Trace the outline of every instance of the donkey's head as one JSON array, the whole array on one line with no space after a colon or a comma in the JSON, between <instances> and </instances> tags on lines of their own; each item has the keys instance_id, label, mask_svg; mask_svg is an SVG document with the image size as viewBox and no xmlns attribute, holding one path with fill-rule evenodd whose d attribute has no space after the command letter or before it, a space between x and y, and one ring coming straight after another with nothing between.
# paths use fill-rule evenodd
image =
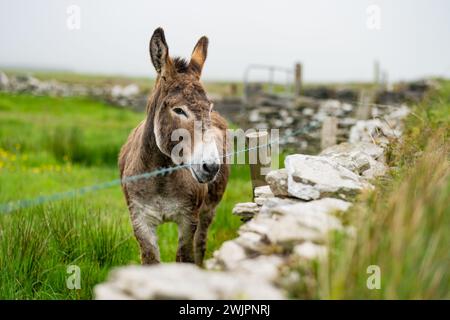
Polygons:
<instances>
[{"instance_id":1,"label":"donkey's head","mask_svg":"<svg viewBox=\"0 0 450 320\"><path fill-rule=\"evenodd\" d=\"M163 29L159 28L154 31L149 48L152 62L158 74L149 111L149 120L153 119L153 131L157 147L164 154L170 157L175 164L188 164L192 174L198 182L203 183L214 179L220 167L219 144L220 136L215 133L211 122L212 103L208 99L206 93L200 82L201 73L207 54L208 41L207 37L201 37L194 48L189 62L179 58L172 59L169 55L169 50L165 38Z\"/></svg>"}]
</instances>

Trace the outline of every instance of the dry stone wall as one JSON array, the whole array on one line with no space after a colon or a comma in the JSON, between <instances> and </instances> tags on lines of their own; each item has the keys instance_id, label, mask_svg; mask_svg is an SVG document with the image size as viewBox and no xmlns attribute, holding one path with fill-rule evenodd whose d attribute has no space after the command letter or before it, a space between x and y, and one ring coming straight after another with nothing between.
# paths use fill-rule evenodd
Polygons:
<instances>
[{"instance_id":1,"label":"dry stone wall","mask_svg":"<svg viewBox=\"0 0 450 320\"><path fill-rule=\"evenodd\" d=\"M246 116L238 120L242 128L271 129L280 129L280 136L288 135L303 128L313 127L301 135L301 141L294 135L287 139L287 146L294 152L305 154L316 154L321 151L321 135L322 125L327 118L332 117L336 119L337 123L336 142L340 143L348 141L358 141L359 127L363 126L365 130L370 130L371 126L384 131L385 135L390 129L390 124L385 121L386 117L396 118L401 116L396 114L407 112L408 108L403 103L410 101L418 101L423 97L427 89L436 85L430 81L423 81L400 86L395 91L379 90L374 93L371 101L359 101L360 91L348 89L335 90L328 88L321 87L306 90L305 95L297 98L279 96L256 91L247 99L247 103L244 108ZM366 124L358 119L367 119L359 117L363 108L367 108L367 118L373 119L371 123ZM394 115L391 105L399 106Z\"/></svg>"}]
</instances>

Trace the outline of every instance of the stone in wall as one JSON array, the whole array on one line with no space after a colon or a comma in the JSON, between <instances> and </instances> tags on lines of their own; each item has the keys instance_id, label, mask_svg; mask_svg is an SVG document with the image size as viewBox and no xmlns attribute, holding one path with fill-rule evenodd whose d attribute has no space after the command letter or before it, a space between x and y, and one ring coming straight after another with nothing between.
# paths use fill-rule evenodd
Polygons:
<instances>
[{"instance_id":1,"label":"stone in wall","mask_svg":"<svg viewBox=\"0 0 450 320\"><path fill-rule=\"evenodd\" d=\"M327 196L337 197L345 199L358 194L361 190L370 186L356 174L328 158L320 156L310 156L297 154L286 157L285 164L288 174L288 191L289 195L304 200L312 200Z\"/></svg>"},{"instance_id":2,"label":"stone in wall","mask_svg":"<svg viewBox=\"0 0 450 320\"><path fill-rule=\"evenodd\" d=\"M319 245L312 242L305 242L295 246L293 249L293 259L304 260L317 260L321 261L325 260L328 254L328 250L326 246L324 245Z\"/></svg>"},{"instance_id":3,"label":"stone in wall","mask_svg":"<svg viewBox=\"0 0 450 320\"><path fill-rule=\"evenodd\" d=\"M9 79L7 75L3 72L0 71L0 91L5 90L5 91L8 90L9 84Z\"/></svg>"},{"instance_id":4,"label":"stone in wall","mask_svg":"<svg viewBox=\"0 0 450 320\"><path fill-rule=\"evenodd\" d=\"M362 176L367 179L372 179L378 176L384 175L387 171L387 167L384 161L384 149L370 142L359 142L354 144L344 143L330 147L322 151L319 155L328 157L353 172Z\"/></svg>"},{"instance_id":5,"label":"stone in wall","mask_svg":"<svg viewBox=\"0 0 450 320\"><path fill-rule=\"evenodd\" d=\"M99 300L134 299L185 299L189 300L208 299L216 300L221 299L284 299L282 291L260 277L239 273L206 271L192 264L171 263L151 266L129 266L116 269L111 272L106 282L95 287L95 298Z\"/></svg>"},{"instance_id":6,"label":"stone in wall","mask_svg":"<svg viewBox=\"0 0 450 320\"><path fill-rule=\"evenodd\" d=\"M389 142L391 138L395 138L400 136L400 132L396 130L391 128L384 122L379 119L373 119L369 120L360 120L351 128L349 138L349 142L352 143L361 141L368 142L372 142L381 145L386 146Z\"/></svg>"},{"instance_id":7,"label":"stone in wall","mask_svg":"<svg viewBox=\"0 0 450 320\"><path fill-rule=\"evenodd\" d=\"M236 243L240 245L251 255L256 256L261 254L272 253L268 248L269 243L267 238L265 237L263 233L255 232L251 230L247 230L240 228L238 232L239 236L235 239Z\"/></svg>"},{"instance_id":8,"label":"stone in wall","mask_svg":"<svg viewBox=\"0 0 450 320\"><path fill-rule=\"evenodd\" d=\"M274 194L273 194L269 185L264 186L256 187L254 190L254 199L255 203L259 206L263 205L264 202L269 198L275 197L274 196Z\"/></svg>"},{"instance_id":9,"label":"stone in wall","mask_svg":"<svg viewBox=\"0 0 450 320\"><path fill-rule=\"evenodd\" d=\"M293 216L288 215L286 216L281 216L276 219L269 217L258 216L251 220L242 227L243 231L256 233L261 235L269 243L261 250L261 254L287 253L291 251L294 245L306 241L311 241L317 243L324 243L326 239L326 235L322 233L318 230L309 228L303 225Z\"/></svg>"},{"instance_id":10,"label":"stone in wall","mask_svg":"<svg viewBox=\"0 0 450 320\"><path fill-rule=\"evenodd\" d=\"M277 255L255 255L252 251L248 251L235 240L225 241L220 249L216 250L212 259L208 260L205 264L207 269L219 271L232 271L236 273L250 274L264 279L270 281L272 281L276 279L278 272L278 267L284 263L285 257Z\"/></svg>"},{"instance_id":11,"label":"stone in wall","mask_svg":"<svg viewBox=\"0 0 450 320\"><path fill-rule=\"evenodd\" d=\"M215 251L213 256L213 260L215 265L210 264L210 268L218 268L226 270L231 270L235 268L241 261L247 259L248 255L244 247L242 247L239 243L234 240L230 240L224 242L220 248L220 249Z\"/></svg>"},{"instance_id":12,"label":"stone in wall","mask_svg":"<svg viewBox=\"0 0 450 320\"><path fill-rule=\"evenodd\" d=\"M308 241L319 243L323 243L326 239L329 231L343 229L339 219L329 214L335 211L346 211L351 204L342 200L330 198L326 198L309 202L293 201L283 202L279 205L270 207L267 213L258 215L240 228L240 232L245 233L260 234L260 240L265 239L264 243L258 248L260 252L264 252L263 248L266 247L266 252L271 249L283 252L290 249L296 244Z\"/></svg>"},{"instance_id":13,"label":"stone in wall","mask_svg":"<svg viewBox=\"0 0 450 320\"><path fill-rule=\"evenodd\" d=\"M274 195L280 197L287 197L289 196L288 189L288 183L287 185L288 175L287 170L283 168L283 169L274 170L268 173L265 178L270 187L271 190Z\"/></svg>"},{"instance_id":14,"label":"stone in wall","mask_svg":"<svg viewBox=\"0 0 450 320\"><path fill-rule=\"evenodd\" d=\"M271 215L273 209L277 207L294 204L300 202L302 202L302 200L295 198L287 198L274 197L266 199L266 200L261 207L259 213L261 215Z\"/></svg>"},{"instance_id":15,"label":"stone in wall","mask_svg":"<svg viewBox=\"0 0 450 320\"><path fill-rule=\"evenodd\" d=\"M114 85L111 89L111 96L114 97L130 97L139 94L139 87L135 84L130 84L126 86Z\"/></svg>"},{"instance_id":16,"label":"stone in wall","mask_svg":"<svg viewBox=\"0 0 450 320\"><path fill-rule=\"evenodd\" d=\"M259 212L259 207L256 203L252 202L248 202L244 203L238 203L233 209L231 214L239 216L245 220L247 220L251 218Z\"/></svg>"}]
</instances>

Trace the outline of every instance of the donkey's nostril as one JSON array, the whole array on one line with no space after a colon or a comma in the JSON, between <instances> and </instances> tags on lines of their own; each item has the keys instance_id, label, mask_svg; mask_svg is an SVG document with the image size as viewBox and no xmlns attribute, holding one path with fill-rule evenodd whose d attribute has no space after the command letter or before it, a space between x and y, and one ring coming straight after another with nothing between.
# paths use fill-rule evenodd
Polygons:
<instances>
[{"instance_id":1,"label":"donkey's nostril","mask_svg":"<svg viewBox=\"0 0 450 320\"><path fill-rule=\"evenodd\" d=\"M212 174L214 174L218 171L219 167L220 166L216 163L205 163L207 162L203 163L202 168L205 172Z\"/></svg>"}]
</instances>

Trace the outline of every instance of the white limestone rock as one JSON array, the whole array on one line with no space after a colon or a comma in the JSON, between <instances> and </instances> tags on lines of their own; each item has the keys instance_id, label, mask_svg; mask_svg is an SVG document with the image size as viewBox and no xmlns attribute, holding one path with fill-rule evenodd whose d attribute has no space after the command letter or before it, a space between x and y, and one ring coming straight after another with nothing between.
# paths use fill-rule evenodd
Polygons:
<instances>
[{"instance_id":1,"label":"white limestone rock","mask_svg":"<svg viewBox=\"0 0 450 320\"><path fill-rule=\"evenodd\" d=\"M107 299L186 299L190 300L205 299L283 299L284 297L281 291L263 278L242 273L234 272L217 272L204 270L192 264L175 263L150 266L129 266L116 269L111 272L106 282L96 286L94 290L96 299L102 300Z\"/></svg>"},{"instance_id":2,"label":"white limestone rock","mask_svg":"<svg viewBox=\"0 0 450 320\"><path fill-rule=\"evenodd\" d=\"M259 197L268 198L275 196L274 195L271 190L269 185L265 185L267 186L263 186L257 187L255 188L254 193L255 197Z\"/></svg>"},{"instance_id":3,"label":"white limestone rock","mask_svg":"<svg viewBox=\"0 0 450 320\"><path fill-rule=\"evenodd\" d=\"M120 97L132 97L138 95L140 91L138 85L134 84L130 84L128 85L123 87L119 85L114 85L111 89L111 93L110 91L111 96L115 98Z\"/></svg>"},{"instance_id":4,"label":"white limestone rock","mask_svg":"<svg viewBox=\"0 0 450 320\"><path fill-rule=\"evenodd\" d=\"M342 225L339 219L329 213L336 211L346 211L351 205L350 203L339 199L329 198L325 198L319 200L276 207L271 209L272 215L290 216L294 217L298 225L308 228L320 231L322 234L326 234L329 230L338 230L342 229Z\"/></svg>"},{"instance_id":5,"label":"white limestone rock","mask_svg":"<svg viewBox=\"0 0 450 320\"><path fill-rule=\"evenodd\" d=\"M254 254L255 253L263 253L267 251L266 248L269 243L267 238L264 233L256 232L250 230L252 229L244 227L249 223L247 223L241 227L238 232L240 236L233 240L248 251Z\"/></svg>"},{"instance_id":6,"label":"white limestone rock","mask_svg":"<svg viewBox=\"0 0 450 320\"><path fill-rule=\"evenodd\" d=\"M371 157L363 153L358 152L352 154L348 153L336 154L328 156L331 159L336 162L340 165L355 173L356 174L360 175L366 170L370 169L370 163Z\"/></svg>"},{"instance_id":7,"label":"white limestone rock","mask_svg":"<svg viewBox=\"0 0 450 320\"><path fill-rule=\"evenodd\" d=\"M357 152L361 152L366 154L376 160L383 156L384 152L384 149L370 142L365 142L361 141L361 142L350 143L346 142L326 148L318 155L324 156L328 156L336 154L352 154Z\"/></svg>"},{"instance_id":8,"label":"white limestone rock","mask_svg":"<svg viewBox=\"0 0 450 320\"><path fill-rule=\"evenodd\" d=\"M264 213L257 216L252 220L242 226L239 231L241 235L236 241L241 245L247 248L251 247L253 251L261 253L266 253L271 250L273 245L283 248L283 250L288 250L296 244L306 241L317 243L324 243L330 231L343 229L341 221L330 213L335 211L346 211L351 205L350 203L339 199L331 198L325 198L323 199L308 202L294 201L282 201L275 205L264 209ZM248 240L239 239L245 234Z\"/></svg>"},{"instance_id":9,"label":"white limestone rock","mask_svg":"<svg viewBox=\"0 0 450 320\"><path fill-rule=\"evenodd\" d=\"M271 213L271 209L279 206L295 204L296 203L300 202L302 201L296 198L283 198L271 197L273 198L268 198L260 209L259 215L270 215Z\"/></svg>"},{"instance_id":10,"label":"white limestone rock","mask_svg":"<svg viewBox=\"0 0 450 320\"><path fill-rule=\"evenodd\" d=\"M371 167L363 172L362 171L362 175L365 179L369 180L372 179L376 177L385 175L388 169L387 165L383 162L374 160L370 160L372 161L369 161Z\"/></svg>"},{"instance_id":11,"label":"white limestone rock","mask_svg":"<svg viewBox=\"0 0 450 320\"><path fill-rule=\"evenodd\" d=\"M221 265L225 270L230 270L234 269L239 262L247 258L247 255L243 247L239 245L236 241L232 240L224 242L220 248L214 252L213 256L217 264Z\"/></svg>"},{"instance_id":12,"label":"white limestone rock","mask_svg":"<svg viewBox=\"0 0 450 320\"><path fill-rule=\"evenodd\" d=\"M377 118L378 119L364 120L360 120L350 129L349 140L350 143L361 142L372 142L384 147L388 144L390 139L395 139L400 137L401 131L399 127L394 123L390 124L385 120L383 121Z\"/></svg>"},{"instance_id":13,"label":"white limestone rock","mask_svg":"<svg viewBox=\"0 0 450 320\"><path fill-rule=\"evenodd\" d=\"M322 260L326 259L328 252L327 247L323 245L318 245L311 242L304 242L304 243L297 245L293 248L293 257L302 260L302 259L311 260Z\"/></svg>"},{"instance_id":14,"label":"white limestone rock","mask_svg":"<svg viewBox=\"0 0 450 320\"><path fill-rule=\"evenodd\" d=\"M259 207L256 203L252 202L248 202L244 203L240 203L236 204L232 211L232 215L236 215L246 219L250 219L251 218L259 212Z\"/></svg>"},{"instance_id":15,"label":"white limestone rock","mask_svg":"<svg viewBox=\"0 0 450 320\"><path fill-rule=\"evenodd\" d=\"M246 259L241 261L236 265L232 271L245 275L249 275L256 276L262 279L269 281L274 281L278 278L279 274L279 270L280 266L284 264L284 259L279 256L275 255L260 255L260 256L253 258Z\"/></svg>"},{"instance_id":16,"label":"white limestone rock","mask_svg":"<svg viewBox=\"0 0 450 320\"><path fill-rule=\"evenodd\" d=\"M367 183L356 174L327 157L319 156L311 156L299 154L286 156L285 164L288 174L288 194L303 200L311 200L318 199L322 197L328 197L347 198L355 195L365 188L370 187Z\"/></svg>"},{"instance_id":17,"label":"white limestone rock","mask_svg":"<svg viewBox=\"0 0 450 320\"><path fill-rule=\"evenodd\" d=\"M290 196L289 195L288 190L288 186L287 182L288 178L288 174L286 169L277 169L279 170L274 170L270 172L266 175L266 181L269 185L272 192L275 196L284 197Z\"/></svg>"},{"instance_id":18,"label":"white limestone rock","mask_svg":"<svg viewBox=\"0 0 450 320\"><path fill-rule=\"evenodd\" d=\"M321 156L326 156L353 172L362 176L367 179L372 179L378 176L384 175L387 171L387 167L384 162L384 149L372 143L366 142L360 142L358 143L342 143L338 145L327 148L320 153Z\"/></svg>"},{"instance_id":19,"label":"white limestone rock","mask_svg":"<svg viewBox=\"0 0 450 320\"><path fill-rule=\"evenodd\" d=\"M319 230L310 228L298 223L298 220L293 215L279 216L275 219L272 217L266 217L258 216L241 227L242 232L259 234L261 238L258 249L259 253L266 253L271 250L275 250L277 247L289 250L296 244L306 241L310 241L318 243L324 243L326 235Z\"/></svg>"},{"instance_id":20,"label":"white limestone rock","mask_svg":"<svg viewBox=\"0 0 450 320\"><path fill-rule=\"evenodd\" d=\"M267 185L265 186L256 187L254 191L254 199L255 203L259 206L262 206L268 198L270 198L274 197L274 195L271 190L270 188L271 187Z\"/></svg>"},{"instance_id":21,"label":"white limestone rock","mask_svg":"<svg viewBox=\"0 0 450 320\"><path fill-rule=\"evenodd\" d=\"M254 200L256 204L260 207L264 205L264 204L267 200L267 198L260 197L256 198L255 196Z\"/></svg>"},{"instance_id":22,"label":"white limestone rock","mask_svg":"<svg viewBox=\"0 0 450 320\"><path fill-rule=\"evenodd\" d=\"M293 215L297 216L304 215L312 215L310 216L318 215L329 214L336 211L347 211L352 204L349 202L340 199L332 198L325 198L306 202L280 203L279 205L271 207L269 210L272 215Z\"/></svg>"},{"instance_id":23,"label":"white limestone rock","mask_svg":"<svg viewBox=\"0 0 450 320\"><path fill-rule=\"evenodd\" d=\"M279 217L276 223L270 223L268 227L267 237L270 243L282 247L285 252L291 250L294 245L305 241L309 241L317 243L321 243L325 242L327 235L319 229L310 228L309 226L299 222L298 218L291 215Z\"/></svg>"},{"instance_id":24,"label":"white limestone rock","mask_svg":"<svg viewBox=\"0 0 450 320\"><path fill-rule=\"evenodd\" d=\"M385 117L389 120L391 120L400 121L407 117L410 113L411 112L410 108L406 105L405 106L404 104L399 107L396 108Z\"/></svg>"},{"instance_id":25,"label":"white limestone rock","mask_svg":"<svg viewBox=\"0 0 450 320\"><path fill-rule=\"evenodd\" d=\"M5 73L0 71L0 90L6 90L8 88L9 84L9 80L6 74Z\"/></svg>"}]
</instances>

